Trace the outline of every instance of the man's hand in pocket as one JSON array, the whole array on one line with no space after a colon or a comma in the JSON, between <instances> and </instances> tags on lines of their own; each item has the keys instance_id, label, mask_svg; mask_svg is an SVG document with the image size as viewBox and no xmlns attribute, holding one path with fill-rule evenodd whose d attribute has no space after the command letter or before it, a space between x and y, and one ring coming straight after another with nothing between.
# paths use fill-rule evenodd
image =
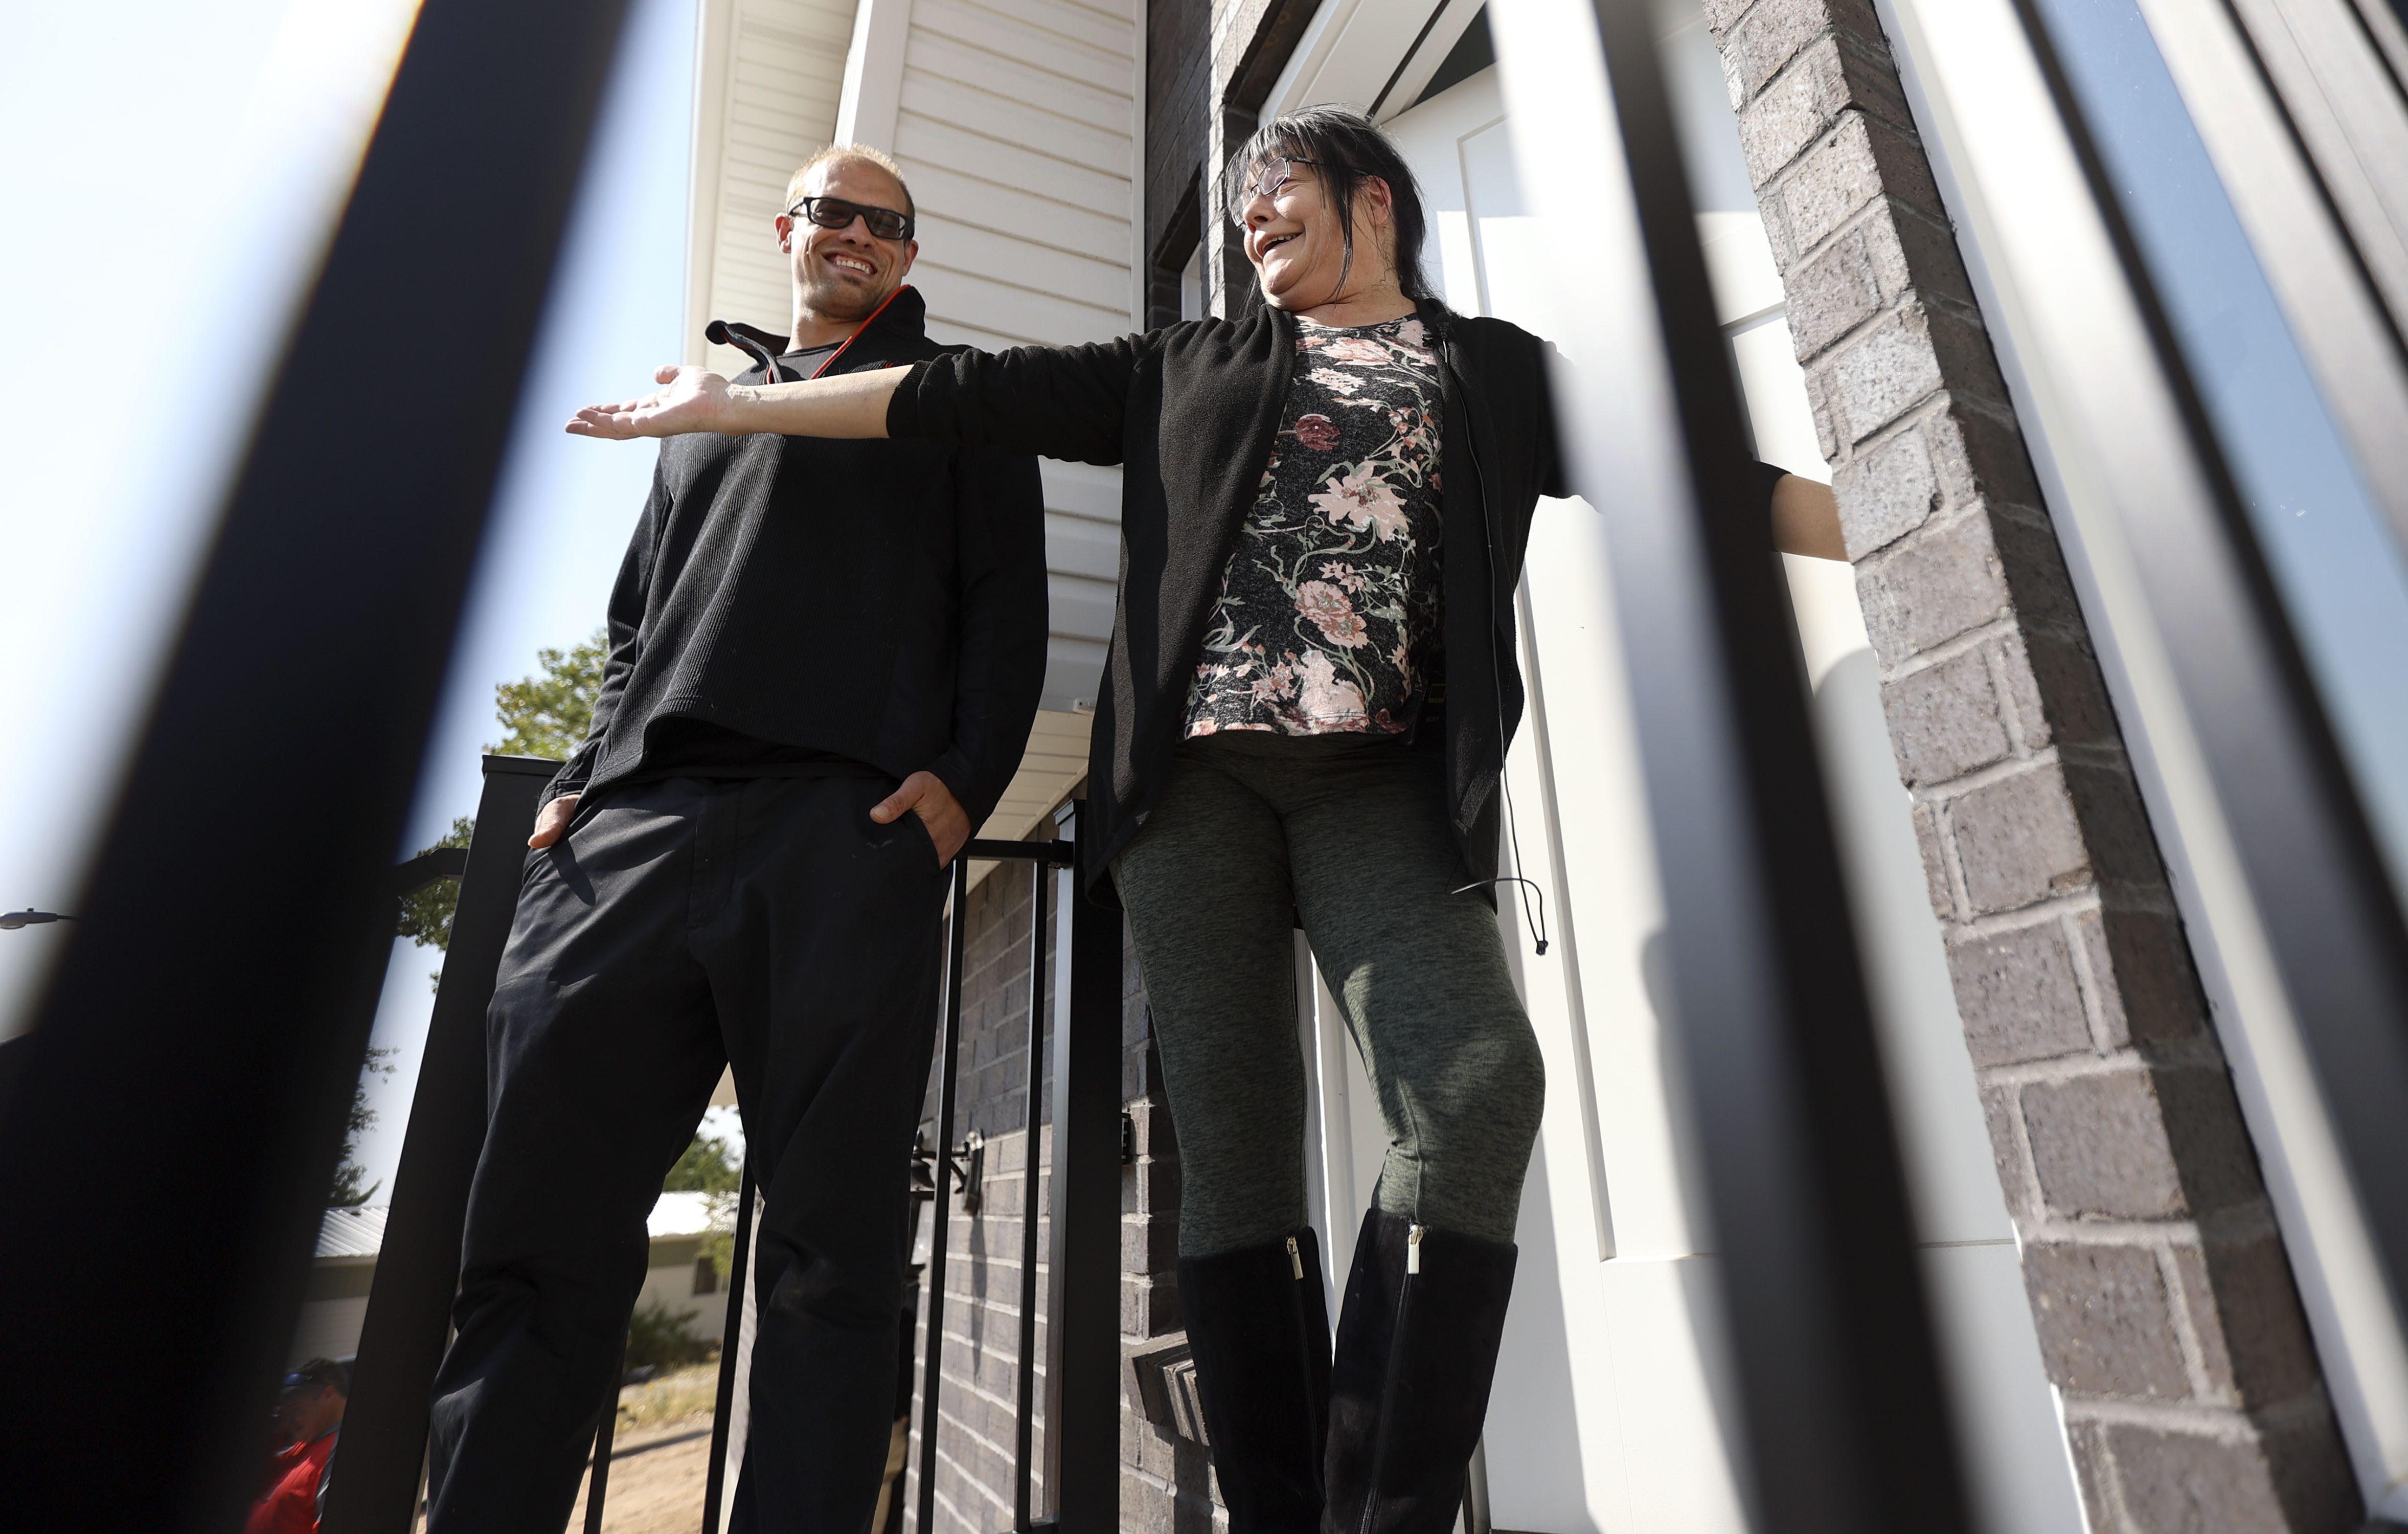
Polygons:
<instances>
[{"instance_id":1,"label":"man's hand in pocket","mask_svg":"<svg viewBox=\"0 0 2408 1534\"><path fill-rule=\"evenodd\" d=\"M969 839L972 829L967 812L944 782L934 774L923 769L906 779L896 792L871 810L871 818L880 824L891 824L907 812L918 812L936 848L939 868L947 867Z\"/></svg>"},{"instance_id":2,"label":"man's hand in pocket","mask_svg":"<svg viewBox=\"0 0 2408 1534\"><path fill-rule=\"evenodd\" d=\"M550 846L559 839L575 815L580 796L571 794L553 798L541 807L536 826L527 843L530 849L542 849Z\"/></svg>"}]
</instances>

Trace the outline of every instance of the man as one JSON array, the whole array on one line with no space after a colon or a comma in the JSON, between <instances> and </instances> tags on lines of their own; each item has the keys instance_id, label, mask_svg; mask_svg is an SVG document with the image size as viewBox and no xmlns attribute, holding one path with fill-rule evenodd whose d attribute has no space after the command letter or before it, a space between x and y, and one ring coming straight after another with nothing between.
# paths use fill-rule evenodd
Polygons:
<instances>
[{"instance_id":1,"label":"man","mask_svg":"<svg viewBox=\"0 0 2408 1534\"><path fill-rule=\"evenodd\" d=\"M767 1197L758 1235L750 1426L732 1528L854 1534L871 1516L886 1455L904 1271L908 1159L931 1059L946 866L997 801L1024 750L1041 685L1046 627L1040 486L1033 458L896 443L759 437L695 436L666 445L609 605L610 650L589 738L550 786L489 1018L489 1126L467 1216L456 1339L435 1384L430 1534L560 1529L570 1511L598 1415L611 1397L647 1253L646 1218L726 1063L744 1114L749 1163ZM792 267L793 321L787 337L713 325L787 379L892 366L936 355L917 293L902 284L917 253L912 200L895 165L876 151L838 146L797 171L775 231Z\"/></svg>"},{"instance_id":2,"label":"man","mask_svg":"<svg viewBox=\"0 0 2408 1534\"><path fill-rule=\"evenodd\" d=\"M284 1378L277 1412L277 1425L290 1441L273 1457L269 1488L254 1505L246 1524L246 1534L311 1534L318 1527L322 1503L324 1479L347 1405L349 1377L340 1364L325 1358L312 1358Z\"/></svg>"}]
</instances>

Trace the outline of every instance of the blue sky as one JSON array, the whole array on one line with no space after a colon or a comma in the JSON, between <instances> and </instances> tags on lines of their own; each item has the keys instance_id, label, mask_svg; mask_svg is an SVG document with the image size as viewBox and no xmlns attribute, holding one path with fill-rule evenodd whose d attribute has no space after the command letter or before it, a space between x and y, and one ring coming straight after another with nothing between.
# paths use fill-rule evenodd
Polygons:
<instances>
[{"instance_id":1,"label":"blue sky","mask_svg":"<svg viewBox=\"0 0 2408 1534\"><path fill-rule=\"evenodd\" d=\"M127 7L9 7L0 16L0 352L21 387L0 427L0 607L10 618L12 666L0 669L0 909L71 909L80 871L292 311L349 186L414 8L413 0L213 0L207 7L140 0ZM579 441L558 428L576 405L624 394L678 351L684 270L695 0L637 0L535 356L477 580L403 848L422 847L477 805L480 748L498 738L492 687L532 671L538 648L571 644L598 627L621 553L650 480L653 445ZM382 1122L363 1157L389 1189L438 954L396 942L376 1032L409 1067L378 1086ZM0 933L0 1037L22 1027L61 933L57 927ZM72 61L106 58L106 101ZM130 387L96 394L83 385L111 378ZM124 411L172 399L132 425Z\"/></svg>"}]
</instances>

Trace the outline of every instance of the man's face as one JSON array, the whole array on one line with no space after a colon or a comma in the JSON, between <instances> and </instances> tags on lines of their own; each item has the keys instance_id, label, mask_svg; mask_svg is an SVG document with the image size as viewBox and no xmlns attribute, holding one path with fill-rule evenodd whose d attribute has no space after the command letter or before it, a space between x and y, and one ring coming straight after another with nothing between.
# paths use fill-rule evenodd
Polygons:
<instances>
[{"instance_id":1,"label":"man's face","mask_svg":"<svg viewBox=\"0 0 2408 1534\"><path fill-rule=\"evenodd\" d=\"M781 215L775 222L781 248L790 257L798 294L812 312L835 321L863 321L900 286L916 257L917 241L887 241L871 234L860 217L842 229L826 229L800 217ZM908 206L902 188L882 169L863 162L838 159L812 168L799 195L831 197L903 213Z\"/></svg>"},{"instance_id":2,"label":"man's face","mask_svg":"<svg viewBox=\"0 0 2408 1534\"><path fill-rule=\"evenodd\" d=\"M285 1424L294 1441L312 1442L342 1420L347 1403L343 1394L329 1386L321 1386L315 1390L303 1392L288 1404L284 1416Z\"/></svg>"}]
</instances>

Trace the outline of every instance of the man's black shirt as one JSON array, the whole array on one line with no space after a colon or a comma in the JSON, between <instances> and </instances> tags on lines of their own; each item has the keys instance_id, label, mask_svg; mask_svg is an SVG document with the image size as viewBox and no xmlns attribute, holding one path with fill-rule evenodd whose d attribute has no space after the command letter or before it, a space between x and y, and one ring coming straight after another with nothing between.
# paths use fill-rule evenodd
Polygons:
<instances>
[{"instance_id":1,"label":"man's black shirt","mask_svg":"<svg viewBox=\"0 0 2408 1534\"><path fill-rule=\"evenodd\" d=\"M698 434L664 440L653 484L609 602L609 654L588 740L552 781L552 796L669 776L905 776L925 768L942 780L977 824L989 815L1020 761L1041 687L1047 634L1041 489L1034 458L986 448L944 449L919 442ZM924 334L924 304L908 286L834 360L830 374L897 366L943 354ZM810 375L822 361L810 351L781 357L781 376ZM737 381L761 381L758 366Z\"/></svg>"}]
</instances>

